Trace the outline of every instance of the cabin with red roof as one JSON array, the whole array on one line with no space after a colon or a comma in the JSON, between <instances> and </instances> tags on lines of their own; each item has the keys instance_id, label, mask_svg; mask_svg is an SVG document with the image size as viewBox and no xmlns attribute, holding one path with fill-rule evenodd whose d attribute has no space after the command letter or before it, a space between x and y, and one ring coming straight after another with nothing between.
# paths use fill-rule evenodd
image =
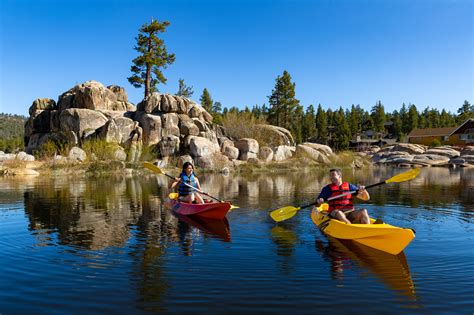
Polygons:
<instances>
[{"instance_id":1,"label":"cabin with red roof","mask_svg":"<svg viewBox=\"0 0 474 315\"><path fill-rule=\"evenodd\" d=\"M435 139L439 141L442 145L474 145L474 119L470 118L460 125L456 127L436 128L415 129L410 132L407 137L407 142L415 144L431 145Z\"/></svg>"}]
</instances>

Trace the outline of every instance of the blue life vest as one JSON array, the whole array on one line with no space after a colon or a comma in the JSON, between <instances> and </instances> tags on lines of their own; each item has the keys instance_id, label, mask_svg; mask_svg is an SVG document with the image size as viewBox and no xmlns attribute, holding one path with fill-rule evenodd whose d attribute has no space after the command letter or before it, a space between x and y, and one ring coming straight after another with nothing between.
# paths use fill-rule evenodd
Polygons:
<instances>
[{"instance_id":1,"label":"blue life vest","mask_svg":"<svg viewBox=\"0 0 474 315\"><path fill-rule=\"evenodd\" d=\"M193 173L188 177L184 171L180 175L181 181L179 185L178 190L179 196L186 196L193 192L195 192L196 191L183 183L185 183L194 187L197 188L196 179L195 181L194 173Z\"/></svg>"}]
</instances>

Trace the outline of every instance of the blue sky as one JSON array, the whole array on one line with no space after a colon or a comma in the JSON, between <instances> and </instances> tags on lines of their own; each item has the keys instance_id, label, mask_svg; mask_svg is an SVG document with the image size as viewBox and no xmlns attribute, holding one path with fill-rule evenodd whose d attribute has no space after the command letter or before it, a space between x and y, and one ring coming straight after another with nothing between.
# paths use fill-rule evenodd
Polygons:
<instances>
[{"instance_id":1,"label":"blue sky","mask_svg":"<svg viewBox=\"0 0 474 315\"><path fill-rule=\"evenodd\" d=\"M194 88L193 99L198 100L204 88L208 89L213 99L228 107L240 107L267 104L277 76L287 69L296 85L296 96L304 107L312 104L334 109L359 104L368 111L380 99L388 112L399 108L404 103L414 103L420 111L427 107L447 110L455 113L466 99L473 104L473 50L473 0L388 0L292 1L288 0L222 1L135 1L131 0L89 1L0 0L0 112L27 115L31 103L37 98L57 99L59 95L79 83L94 79L106 85L116 84L125 87L131 102L136 104L143 98L143 89L136 89L128 83L132 61L137 54L133 48L139 27L153 18L171 23L163 37L169 52L176 53L176 62L163 71L169 82L158 87L162 93L177 92L179 77Z\"/></svg>"}]
</instances>

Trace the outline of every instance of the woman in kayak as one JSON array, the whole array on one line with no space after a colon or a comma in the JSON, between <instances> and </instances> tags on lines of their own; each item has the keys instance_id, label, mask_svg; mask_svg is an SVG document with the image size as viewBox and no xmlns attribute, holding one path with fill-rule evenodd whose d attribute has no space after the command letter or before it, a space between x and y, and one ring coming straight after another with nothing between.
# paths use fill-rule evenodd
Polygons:
<instances>
[{"instance_id":1,"label":"woman in kayak","mask_svg":"<svg viewBox=\"0 0 474 315\"><path fill-rule=\"evenodd\" d=\"M195 177L193 165L189 162L185 162L183 165L182 171L179 177L175 178L175 181L170 184L170 188L174 188L179 183L178 189L179 199L184 202L193 203L193 202L203 204L204 200L197 191L201 191L200 183L197 177ZM191 188L194 187L195 189Z\"/></svg>"},{"instance_id":2,"label":"woman in kayak","mask_svg":"<svg viewBox=\"0 0 474 315\"><path fill-rule=\"evenodd\" d=\"M348 224L355 223L370 224L370 219L366 209L355 210L352 201L352 193L339 198L329 201L329 216L335 218ZM342 181L342 173L340 169L330 169L330 176L331 184L325 186L320 193L317 200L318 204L322 204L331 197L337 196L346 193L353 191L357 191L357 198L366 201L370 199L370 194L366 191L365 186L358 186Z\"/></svg>"}]
</instances>

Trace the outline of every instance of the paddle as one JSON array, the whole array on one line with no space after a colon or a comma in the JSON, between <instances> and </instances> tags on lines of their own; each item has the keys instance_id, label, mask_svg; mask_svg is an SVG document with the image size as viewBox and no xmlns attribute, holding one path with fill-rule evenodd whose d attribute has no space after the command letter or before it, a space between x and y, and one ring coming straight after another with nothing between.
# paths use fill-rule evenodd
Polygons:
<instances>
[{"instance_id":1,"label":"paddle","mask_svg":"<svg viewBox=\"0 0 474 315\"><path fill-rule=\"evenodd\" d=\"M163 172L159 167L149 162L143 162L143 166L148 169L159 174L162 174L174 180L176 179L172 176ZM200 190L195 187L183 182L183 184L195 190L201 194L205 195L219 202L225 202L204 192ZM231 209L239 208L237 206L233 206L232 204Z\"/></svg>"},{"instance_id":2,"label":"paddle","mask_svg":"<svg viewBox=\"0 0 474 315\"><path fill-rule=\"evenodd\" d=\"M274 221L279 222L286 220L294 216L299 210L313 206L319 203L314 201L313 203L298 207L288 206L272 211L270 215ZM394 176L384 181L374 184L365 187L366 189L388 183L397 182L397 183L407 181L417 177L420 172L420 168L416 168L411 170ZM340 198L344 196L357 194L357 191L351 191L349 192L332 197L328 198L327 201L329 201Z\"/></svg>"},{"instance_id":3,"label":"paddle","mask_svg":"<svg viewBox=\"0 0 474 315\"><path fill-rule=\"evenodd\" d=\"M172 192L173 193L169 193L168 196L170 199L178 199L179 195L178 193Z\"/></svg>"}]
</instances>

